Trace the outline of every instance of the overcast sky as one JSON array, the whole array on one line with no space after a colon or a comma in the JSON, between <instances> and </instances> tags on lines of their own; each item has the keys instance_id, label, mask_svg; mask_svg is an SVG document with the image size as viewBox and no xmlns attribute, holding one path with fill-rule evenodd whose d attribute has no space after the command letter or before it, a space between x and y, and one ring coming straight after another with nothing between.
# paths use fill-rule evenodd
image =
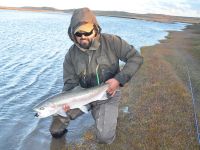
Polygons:
<instances>
[{"instance_id":1,"label":"overcast sky","mask_svg":"<svg viewBox=\"0 0 200 150\"><path fill-rule=\"evenodd\" d=\"M20 7L27 6L42 7L44 6L49 7L53 7L59 9L68 9L84 7L89 7L90 9L97 10L110 10L125 11L137 13L152 13L167 14L172 15L183 16L200 17L200 0L0 0L0 6L5 6Z\"/></svg>"}]
</instances>

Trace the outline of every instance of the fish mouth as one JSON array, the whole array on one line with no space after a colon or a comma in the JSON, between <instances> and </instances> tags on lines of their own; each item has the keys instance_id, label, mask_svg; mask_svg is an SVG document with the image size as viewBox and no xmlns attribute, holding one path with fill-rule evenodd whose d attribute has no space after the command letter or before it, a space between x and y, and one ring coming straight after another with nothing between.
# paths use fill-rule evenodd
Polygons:
<instances>
[{"instance_id":1,"label":"fish mouth","mask_svg":"<svg viewBox=\"0 0 200 150\"><path fill-rule=\"evenodd\" d=\"M34 117L35 115L35 117L39 117L39 113L35 113Z\"/></svg>"}]
</instances>

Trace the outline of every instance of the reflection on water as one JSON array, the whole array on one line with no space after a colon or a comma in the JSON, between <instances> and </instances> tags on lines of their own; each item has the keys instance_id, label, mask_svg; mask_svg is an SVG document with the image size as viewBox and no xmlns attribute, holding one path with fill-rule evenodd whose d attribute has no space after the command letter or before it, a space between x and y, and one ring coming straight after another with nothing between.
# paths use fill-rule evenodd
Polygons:
<instances>
[{"instance_id":1,"label":"reflection on water","mask_svg":"<svg viewBox=\"0 0 200 150\"><path fill-rule=\"evenodd\" d=\"M67 50L72 44L67 34L67 30L70 20L71 15L62 13L42 13L0 10L0 94L0 149L11 150L33 150L37 149L42 150L47 150L59 146L66 145L66 138L68 142L79 142L83 134L94 122L90 114L89 115L85 114L70 123L67 136L61 140L51 140L51 136L49 132L51 117L43 119L38 119L34 118L33 106L47 98L61 91L63 85L62 80L62 64ZM166 30L179 30L184 28L186 24L177 23L171 24L151 22L131 19L108 17L98 17L99 22L103 32L107 32L121 36L130 43L131 43L139 50L140 47L146 45L152 45L158 42L158 40L163 39L167 34Z\"/></svg>"}]
</instances>

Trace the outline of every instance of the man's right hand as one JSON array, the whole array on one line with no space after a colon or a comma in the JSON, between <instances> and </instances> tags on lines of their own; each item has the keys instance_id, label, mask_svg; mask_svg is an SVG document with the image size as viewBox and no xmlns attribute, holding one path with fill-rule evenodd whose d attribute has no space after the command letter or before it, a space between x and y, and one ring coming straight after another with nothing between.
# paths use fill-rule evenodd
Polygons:
<instances>
[{"instance_id":1,"label":"man's right hand","mask_svg":"<svg viewBox=\"0 0 200 150\"><path fill-rule=\"evenodd\" d=\"M112 96L114 96L116 92L119 87L119 83L120 85L119 81L114 78L112 78L108 80L104 83L107 83L109 86L107 90L108 93Z\"/></svg>"}]
</instances>

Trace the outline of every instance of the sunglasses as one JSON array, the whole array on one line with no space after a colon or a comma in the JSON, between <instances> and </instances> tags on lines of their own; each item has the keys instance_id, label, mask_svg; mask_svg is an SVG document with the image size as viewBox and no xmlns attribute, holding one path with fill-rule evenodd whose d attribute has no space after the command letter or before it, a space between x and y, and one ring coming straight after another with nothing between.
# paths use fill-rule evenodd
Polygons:
<instances>
[{"instance_id":1,"label":"sunglasses","mask_svg":"<svg viewBox=\"0 0 200 150\"><path fill-rule=\"evenodd\" d=\"M77 32L76 31L75 36L80 37L82 37L82 35L86 36L90 36L93 32L94 29L93 29L89 32Z\"/></svg>"}]
</instances>

